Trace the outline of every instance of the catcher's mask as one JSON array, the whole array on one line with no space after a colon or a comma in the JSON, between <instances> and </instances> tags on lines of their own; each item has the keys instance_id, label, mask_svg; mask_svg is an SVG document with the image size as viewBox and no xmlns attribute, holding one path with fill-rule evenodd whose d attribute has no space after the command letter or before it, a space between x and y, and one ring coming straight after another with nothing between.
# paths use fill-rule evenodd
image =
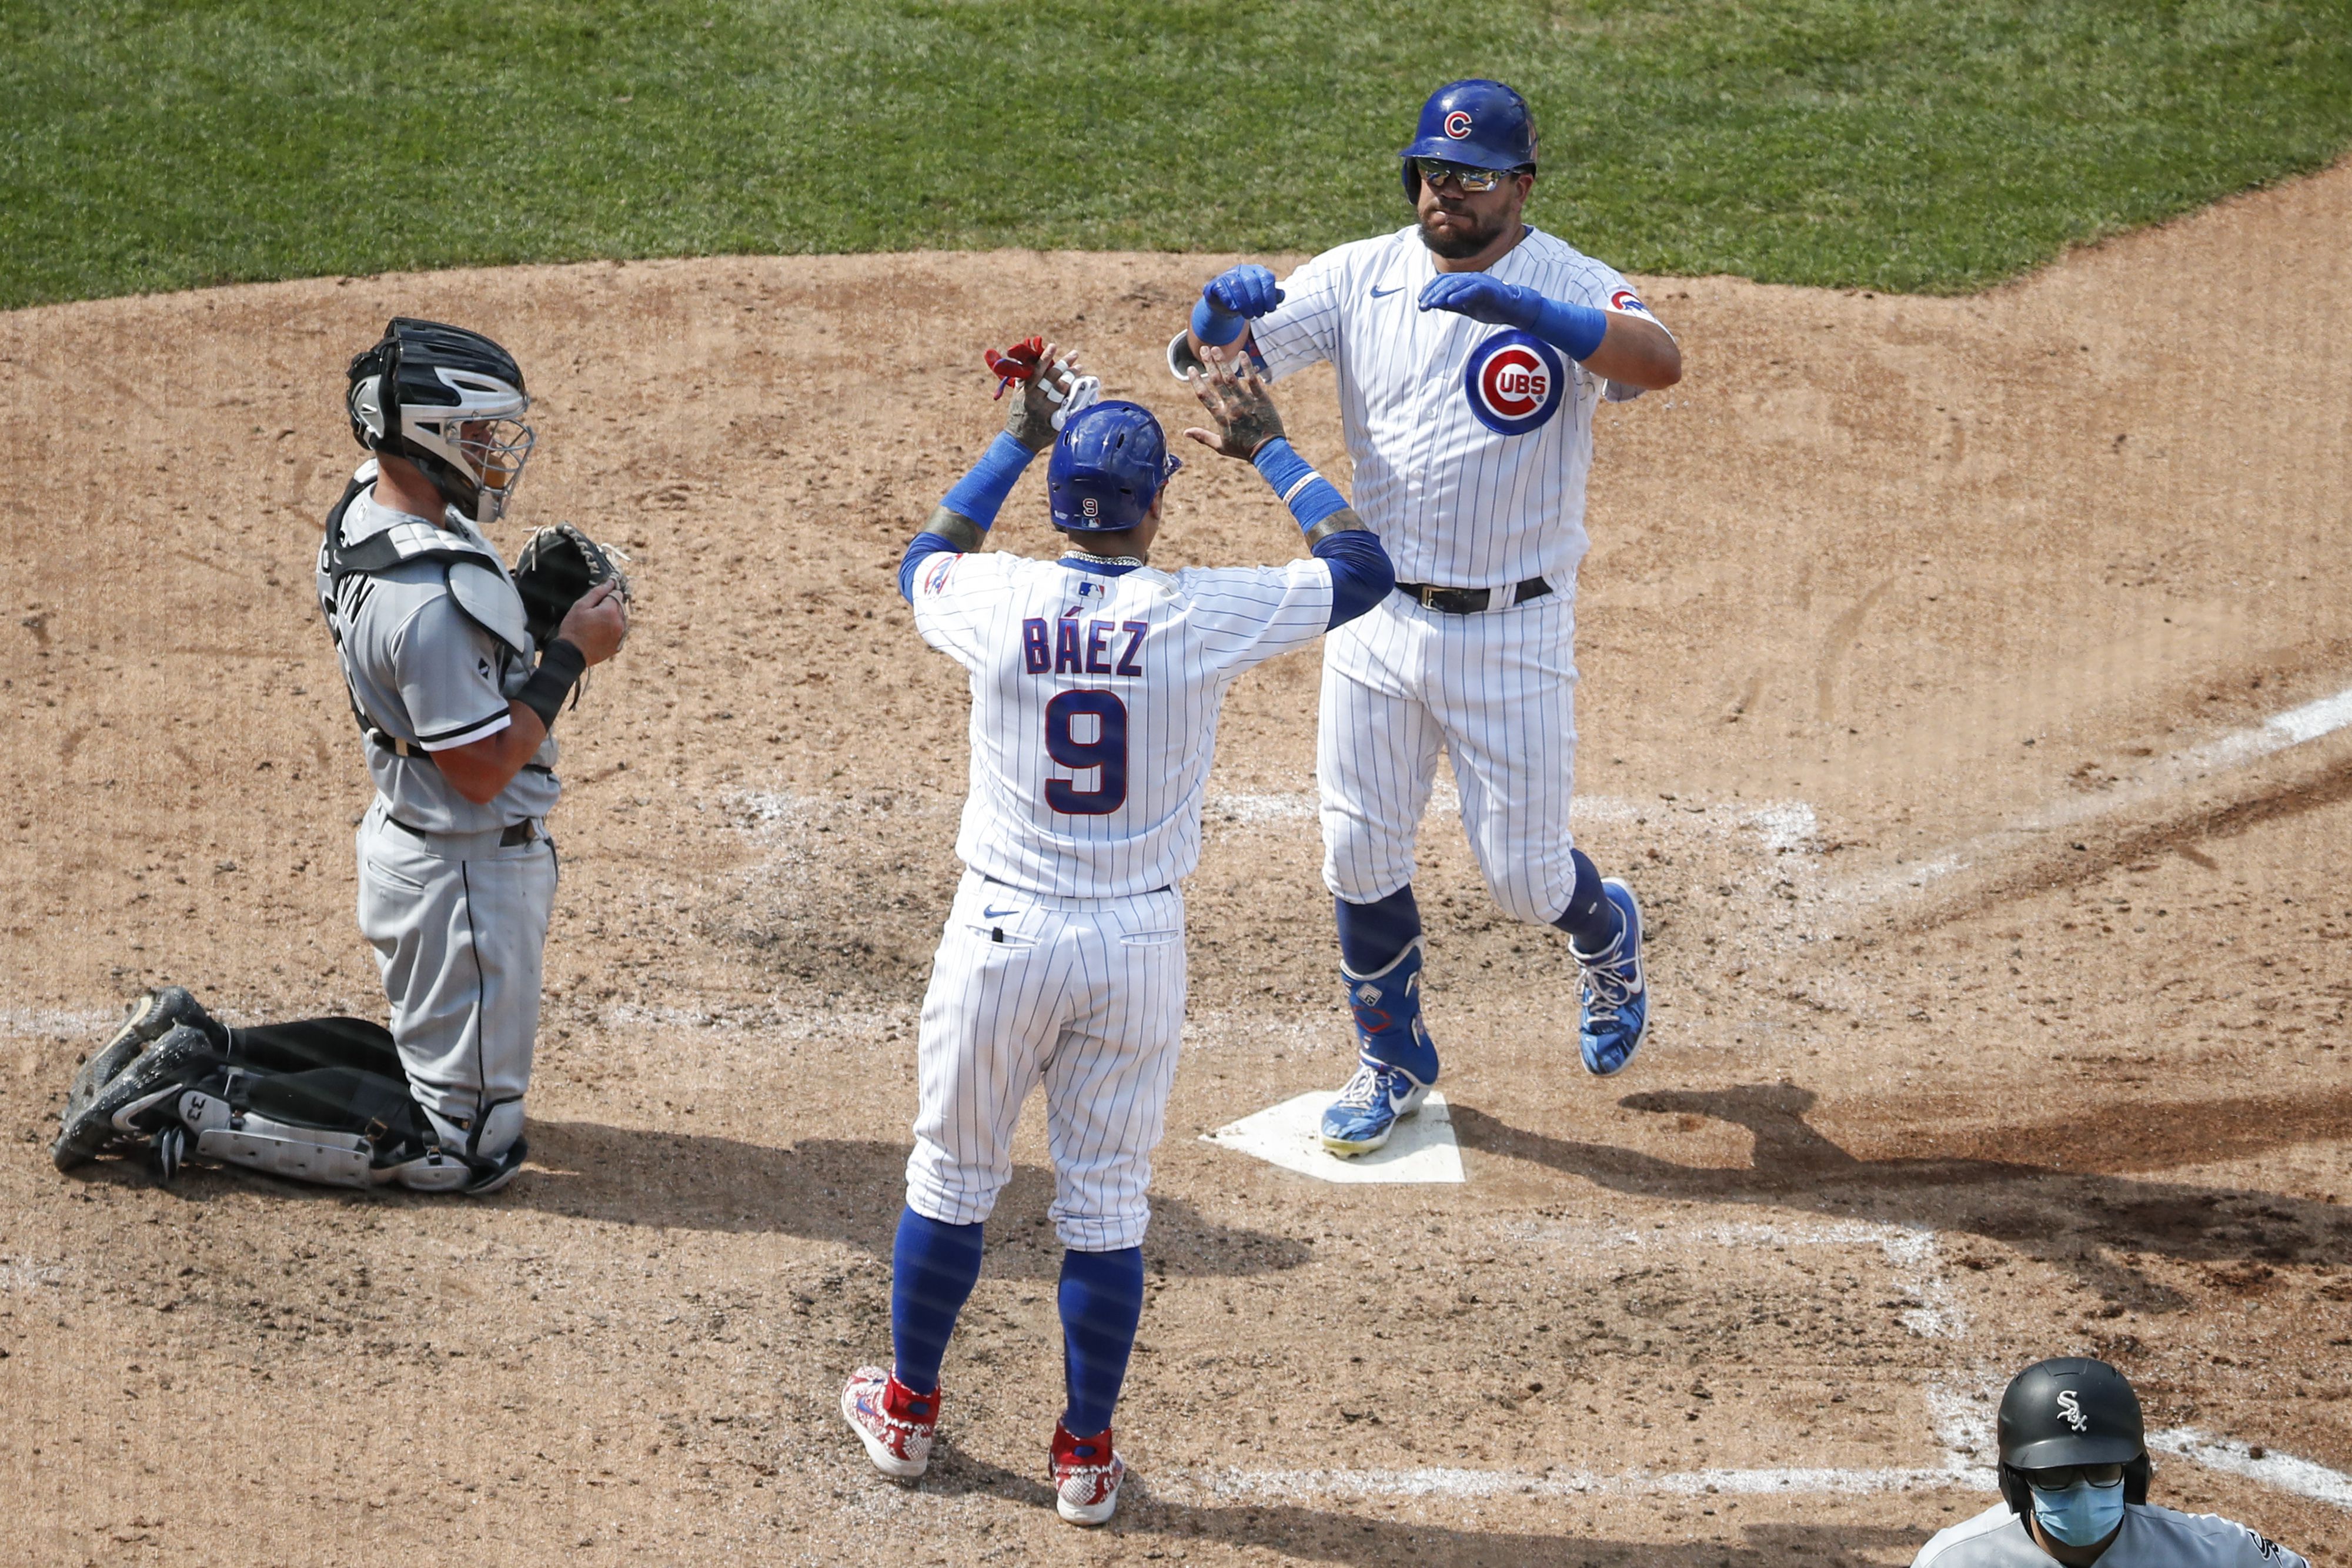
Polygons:
<instances>
[{"instance_id":1,"label":"catcher's mask","mask_svg":"<svg viewBox=\"0 0 2352 1568\"><path fill-rule=\"evenodd\" d=\"M1070 416L1055 443L1048 465L1047 485L1053 527L1065 532L1123 532L1141 524L1167 480L1181 466L1181 461L1168 453L1163 431L1153 413L1135 402L1115 400L1097 402Z\"/></svg>"},{"instance_id":2,"label":"catcher's mask","mask_svg":"<svg viewBox=\"0 0 2352 1568\"><path fill-rule=\"evenodd\" d=\"M533 447L534 432L521 418L530 404L520 369L509 352L481 333L436 322L396 317L375 346L353 359L348 371L347 406L355 439L367 450L403 457L417 465L446 502L487 525L501 516Z\"/></svg>"},{"instance_id":3,"label":"catcher's mask","mask_svg":"<svg viewBox=\"0 0 2352 1568\"><path fill-rule=\"evenodd\" d=\"M2126 1503L2145 1503L2152 1469L2147 1451L2141 1406L2128 1381L2111 1364L2091 1358L2056 1358L2037 1363L2018 1374L2005 1391L1998 1413L1999 1483L2002 1497L2019 1515L2030 1514L2032 1505L2027 1472L2088 1465L2122 1465Z\"/></svg>"}]
</instances>

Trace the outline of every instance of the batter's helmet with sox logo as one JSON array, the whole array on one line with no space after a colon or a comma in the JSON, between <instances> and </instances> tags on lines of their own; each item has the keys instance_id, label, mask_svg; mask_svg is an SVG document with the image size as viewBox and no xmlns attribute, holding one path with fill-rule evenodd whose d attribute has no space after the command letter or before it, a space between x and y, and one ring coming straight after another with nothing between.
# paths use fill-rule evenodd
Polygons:
<instances>
[{"instance_id":1,"label":"batter's helmet with sox logo","mask_svg":"<svg viewBox=\"0 0 2352 1568\"><path fill-rule=\"evenodd\" d=\"M2020 1372L2006 1389L1999 1407L1997 1428L2000 1490L2012 1510L2021 1515L2032 1511L2027 1472L2099 1465L2122 1466L2126 1503L2145 1503L2151 1473L2140 1404L2127 1379L2112 1364L2090 1358L2062 1358L2042 1361Z\"/></svg>"},{"instance_id":2,"label":"batter's helmet with sox logo","mask_svg":"<svg viewBox=\"0 0 2352 1568\"><path fill-rule=\"evenodd\" d=\"M1432 158L1484 169L1536 172L1538 139L1527 101L1515 89L1492 79L1473 78L1446 83L1431 95L1422 109L1414 140L1401 153L1402 180L1408 199L1418 199L1419 183L1411 162L1417 158Z\"/></svg>"}]
</instances>

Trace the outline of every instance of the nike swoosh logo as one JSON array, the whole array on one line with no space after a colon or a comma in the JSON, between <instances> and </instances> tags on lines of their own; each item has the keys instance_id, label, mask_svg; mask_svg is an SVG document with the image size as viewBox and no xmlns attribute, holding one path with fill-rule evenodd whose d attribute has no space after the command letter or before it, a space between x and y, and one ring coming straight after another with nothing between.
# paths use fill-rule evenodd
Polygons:
<instances>
[{"instance_id":1,"label":"nike swoosh logo","mask_svg":"<svg viewBox=\"0 0 2352 1568\"><path fill-rule=\"evenodd\" d=\"M1001 910L991 908L984 908L983 913L984 918L997 918L1017 913L1019 906L1014 906Z\"/></svg>"},{"instance_id":2,"label":"nike swoosh logo","mask_svg":"<svg viewBox=\"0 0 2352 1568\"><path fill-rule=\"evenodd\" d=\"M1371 297L1377 298L1398 293L1402 291L1402 285L1383 290L1376 286L1370 290Z\"/></svg>"}]
</instances>

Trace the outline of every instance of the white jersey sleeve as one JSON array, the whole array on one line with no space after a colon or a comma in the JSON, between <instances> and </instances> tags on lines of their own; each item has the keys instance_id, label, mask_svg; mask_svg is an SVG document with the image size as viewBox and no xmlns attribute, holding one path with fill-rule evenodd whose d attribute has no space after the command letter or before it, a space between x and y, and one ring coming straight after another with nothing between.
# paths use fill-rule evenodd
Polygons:
<instances>
[{"instance_id":1,"label":"white jersey sleeve","mask_svg":"<svg viewBox=\"0 0 2352 1568\"><path fill-rule=\"evenodd\" d=\"M971 555L943 550L926 556L918 565L911 586L911 605L917 630L929 645L954 658L968 669L979 669L994 644L990 633L997 627L1010 588L1009 571L1021 558L995 552Z\"/></svg>"},{"instance_id":2,"label":"white jersey sleeve","mask_svg":"<svg viewBox=\"0 0 2352 1568\"><path fill-rule=\"evenodd\" d=\"M1253 322L1251 340L1270 379L1278 380L1310 364L1332 359L1338 350L1341 327L1341 306L1347 285L1347 246L1312 257L1279 283L1286 298L1274 310Z\"/></svg>"}]
</instances>

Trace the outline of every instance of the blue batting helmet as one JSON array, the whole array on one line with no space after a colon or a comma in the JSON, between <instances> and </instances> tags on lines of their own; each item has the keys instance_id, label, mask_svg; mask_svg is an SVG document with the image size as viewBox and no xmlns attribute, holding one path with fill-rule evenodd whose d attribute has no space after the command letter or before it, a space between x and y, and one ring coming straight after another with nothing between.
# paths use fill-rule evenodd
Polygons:
<instances>
[{"instance_id":1,"label":"blue batting helmet","mask_svg":"<svg viewBox=\"0 0 2352 1568\"><path fill-rule=\"evenodd\" d=\"M1419 184L1409 162L1415 158L1435 158L1484 169L1533 171L1537 163L1538 140L1528 106L1519 93L1496 80L1475 78L1447 83L1431 95L1422 109L1414 140L1400 153L1407 197L1418 199Z\"/></svg>"},{"instance_id":2,"label":"blue batting helmet","mask_svg":"<svg viewBox=\"0 0 2352 1568\"><path fill-rule=\"evenodd\" d=\"M1114 532L1132 528L1143 521L1163 485L1182 464L1168 453L1164 434L1155 415L1137 403L1117 400L1097 402L1071 416L1055 443L1046 475L1052 521L1057 529L1079 532Z\"/></svg>"}]
</instances>

